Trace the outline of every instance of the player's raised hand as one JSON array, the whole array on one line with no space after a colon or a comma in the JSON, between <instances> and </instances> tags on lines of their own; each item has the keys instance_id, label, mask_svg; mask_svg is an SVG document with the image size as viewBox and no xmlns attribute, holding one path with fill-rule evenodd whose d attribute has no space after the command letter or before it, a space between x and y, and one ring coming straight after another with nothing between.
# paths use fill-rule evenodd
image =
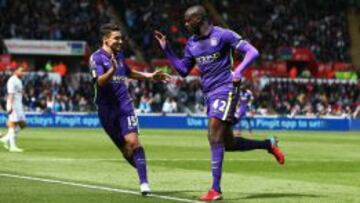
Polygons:
<instances>
[{"instance_id":1,"label":"player's raised hand","mask_svg":"<svg viewBox=\"0 0 360 203\"><path fill-rule=\"evenodd\" d=\"M233 76L235 76L234 73L235 72L230 72L232 73L233 83L234 87L239 87L241 84L241 78L239 79L235 77Z\"/></svg>"},{"instance_id":2,"label":"player's raised hand","mask_svg":"<svg viewBox=\"0 0 360 203\"><path fill-rule=\"evenodd\" d=\"M161 81L169 82L173 79L172 78L169 74L165 73L164 73L160 70L158 70L152 73L151 74L150 76L152 80Z\"/></svg>"},{"instance_id":3,"label":"player's raised hand","mask_svg":"<svg viewBox=\"0 0 360 203\"><path fill-rule=\"evenodd\" d=\"M241 84L241 80L239 79L235 79L233 80L233 84L235 87L239 87Z\"/></svg>"},{"instance_id":4,"label":"player's raised hand","mask_svg":"<svg viewBox=\"0 0 360 203\"><path fill-rule=\"evenodd\" d=\"M162 49L165 49L167 41L166 35L165 35L159 31L157 30L155 30L154 33L155 38L157 39Z\"/></svg>"},{"instance_id":5,"label":"player's raised hand","mask_svg":"<svg viewBox=\"0 0 360 203\"><path fill-rule=\"evenodd\" d=\"M113 53L111 56L111 60L112 66L115 70L119 67L118 66L115 55Z\"/></svg>"}]
</instances>

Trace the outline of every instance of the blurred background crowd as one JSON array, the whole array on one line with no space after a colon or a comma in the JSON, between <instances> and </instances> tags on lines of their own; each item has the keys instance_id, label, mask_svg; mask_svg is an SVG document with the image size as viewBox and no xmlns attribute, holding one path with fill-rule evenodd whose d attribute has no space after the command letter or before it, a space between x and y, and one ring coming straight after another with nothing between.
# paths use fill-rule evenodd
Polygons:
<instances>
[{"instance_id":1,"label":"blurred background crowd","mask_svg":"<svg viewBox=\"0 0 360 203\"><path fill-rule=\"evenodd\" d=\"M177 1L155 0L144 1L140 0L53 0L47 1L25 0L14 1L0 0L0 40L5 39L66 40L85 40L89 46L88 52L94 51L99 44L98 29L101 24L111 21L119 22L126 33L131 45L127 52L129 58L138 59L139 53L144 63L149 64L154 59L165 57L153 38L153 30L158 29L166 33L176 51L180 56L189 36L183 25L183 12L189 6L202 3L209 10L213 22L233 29L257 47L262 55L256 64L261 67L262 63L282 60L279 50L284 47L307 48L315 55L316 61L323 63L352 63L348 13L348 4L340 0L329 1L323 0L245 0L240 2L233 0L181 0ZM269 115L277 114L291 116L299 115L312 116L322 116L329 115L349 117L359 116L360 100L360 84L357 78L351 81L314 79L296 80L297 76L281 78L265 75L258 77L251 77L246 83L246 87L254 92L255 99L253 104L256 114ZM93 85L84 59L76 69L64 60L56 59L54 63L46 60L40 68L37 63L28 64L24 59L16 60L15 56L10 66L2 67L0 74L0 108L5 109L6 91L5 85L12 69L22 66L31 72L23 80L25 89L24 96L24 103L27 111L50 112L79 111L94 111L93 96ZM176 82L168 84L139 81L128 81L130 94L133 98L138 112L147 113L204 113L206 109L198 78L193 76L186 79L177 77ZM356 16L360 14L359 3L354 0ZM0 51L6 55L6 46L0 42ZM350 69L358 74L360 70L353 66ZM358 30L360 36L360 24Z\"/></svg>"}]
</instances>

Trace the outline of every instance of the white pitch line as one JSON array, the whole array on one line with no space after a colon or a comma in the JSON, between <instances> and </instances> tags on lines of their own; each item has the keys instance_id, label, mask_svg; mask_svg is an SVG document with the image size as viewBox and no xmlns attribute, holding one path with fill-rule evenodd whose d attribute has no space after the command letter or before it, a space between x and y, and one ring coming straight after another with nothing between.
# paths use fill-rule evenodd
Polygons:
<instances>
[{"instance_id":1,"label":"white pitch line","mask_svg":"<svg viewBox=\"0 0 360 203\"><path fill-rule=\"evenodd\" d=\"M42 158L36 159L2 159L2 161L6 161L13 162L17 161L28 162L64 162L81 161L88 162L107 161L113 161L124 162L126 161L121 158L108 159L104 158L50 158L40 159ZM174 159L168 158L164 158L166 159L147 159L148 162L164 161L165 162L198 162L196 161L205 162L210 162L211 160L206 158L192 159L184 159L172 158ZM352 162L355 160L348 160L326 159L318 159L314 160L310 159L292 159L289 161L296 162L332 162L336 161L345 162ZM255 162L262 161L266 161L271 162L275 160L271 159L272 158L266 159L254 159L250 158L236 159L225 159L227 158L223 159L226 161L237 162L247 162L251 161Z\"/></svg>"},{"instance_id":2,"label":"white pitch line","mask_svg":"<svg viewBox=\"0 0 360 203\"><path fill-rule=\"evenodd\" d=\"M43 178L27 176L12 174L4 173L0 173L0 176L4 177L15 178L19 179L35 181L49 183L64 185L71 186L79 187L83 188L99 190L111 192L121 193L134 195L141 196L140 192L137 192L129 190L114 188L107 187L80 183L74 182L64 181L60 180ZM157 198L159 199L170 200L180 202L185 202L194 203L199 202L194 200L181 198L174 197L161 195L152 194L147 197Z\"/></svg>"}]
</instances>

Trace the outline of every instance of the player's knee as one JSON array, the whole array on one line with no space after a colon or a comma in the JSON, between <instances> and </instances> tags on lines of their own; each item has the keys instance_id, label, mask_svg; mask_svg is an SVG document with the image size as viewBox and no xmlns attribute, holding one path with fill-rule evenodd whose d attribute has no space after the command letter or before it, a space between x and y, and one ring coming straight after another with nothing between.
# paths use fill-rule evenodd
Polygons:
<instances>
[{"instance_id":1,"label":"player's knee","mask_svg":"<svg viewBox=\"0 0 360 203\"><path fill-rule=\"evenodd\" d=\"M138 140L136 139L134 140L128 141L126 144L126 148L128 152L129 150L129 153L131 153L141 146Z\"/></svg>"},{"instance_id":2,"label":"player's knee","mask_svg":"<svg viewBox=\"0 0 360 203\"><path fill-rule=\"evenodd\" d=\"M218 137L211 137L209 140L210 144L214 145L215 144L221 144L222 142L222 140Z\"/></svg>"},{"instance_id":3,"label":"player's knee","mask_svg":"<svg viewBox=\"0 0 360 203\"><path fill-rule=\"evenodd\" d=\"M139 142L139 140L137 134L133 133L132 133L125 136L125 142L123 148L123 152L124 156L131 156L135 150L141 146Z\"/></svg>"},{"instance_id":4,"label":"player's knee","mask_svg":"<svg viewBox=\"0 0 360 203\"><path fill-rule=\"evenodd\" d=\"M223 136L222 136L220 131L216 130L211 130L213 131L209 132L208 136L210 144L218 144L223 143Z\"/></svg>"}]
</instances>

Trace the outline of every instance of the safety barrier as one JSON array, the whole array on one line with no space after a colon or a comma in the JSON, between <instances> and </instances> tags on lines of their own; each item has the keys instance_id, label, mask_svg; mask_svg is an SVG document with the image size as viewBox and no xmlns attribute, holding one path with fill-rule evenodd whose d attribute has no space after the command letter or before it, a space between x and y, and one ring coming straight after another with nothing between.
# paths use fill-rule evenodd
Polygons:
<instances>
[{"instance_id":1,"label":"safety barrier","mask_svg":"<svg viewBox=\"0 0 360 203\"><path fill-rule=\"evenodd\" d=\"M273 117L255 117L250 120L251 127L255 130L299 130L322 131L344 131L355 130L360 131L360 119L334 118L312 118L298 117L292 118L271 116ZM45 127L68 128L97 128L102 127L96 113L68 113L50 114L26 113L27 123L29 127ZM148 115L139 115L139 124L141 128L153 128L176 129L206 129L208 124L206 116L169 115L153 114ZM6 125L7 117L6 113L0 113L0 126L3 127ZM246 120L241 120L241 122L237 124L235 128L247 129L249 124Z\"/></svg>"}]
</instances>

